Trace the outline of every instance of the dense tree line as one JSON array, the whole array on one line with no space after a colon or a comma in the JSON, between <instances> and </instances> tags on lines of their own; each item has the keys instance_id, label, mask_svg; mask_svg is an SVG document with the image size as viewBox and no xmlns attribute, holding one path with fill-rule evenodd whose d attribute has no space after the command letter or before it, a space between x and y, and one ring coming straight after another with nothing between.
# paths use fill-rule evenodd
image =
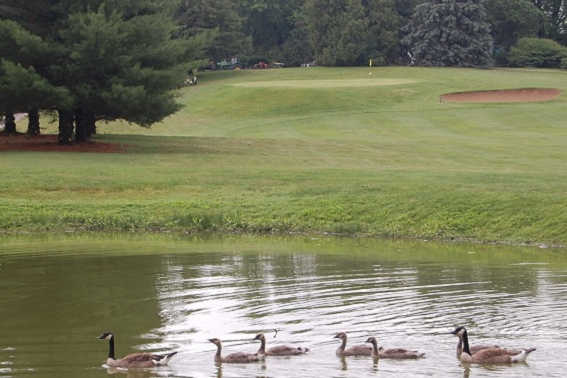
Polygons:
<instances>
[{"instance_id":1,"label":"dense tree line","mask_svg":"<svg viewBox=\"0 0 567 378\"><path fill-rule=\"evenodd\" d=\"M5 133L14 132L13 115L16 111L30 114L28 132L31 136L39 133L39 111L50 111L59 116L59 140L61 144L87 140L96 130L96 121L120 119L146 126L162 119L178 109L172 90L182 84L189 70L236 56L248 63L260 61L280 61L290 66L314 61L321 65L366 65L370 59L376 64L404 64L466 66L484 66L492 64L518 64L518 55L530 61L529 50L552 45L539 46L539 40L545 38L561 44L567 43L566 23L567 17L566 0L25 0L0 0L0 112L6 116ZM512 47L514 52L512 62L507 60ZM521 54L515 46L522 39Z\"/></svg>"}]
</instances>

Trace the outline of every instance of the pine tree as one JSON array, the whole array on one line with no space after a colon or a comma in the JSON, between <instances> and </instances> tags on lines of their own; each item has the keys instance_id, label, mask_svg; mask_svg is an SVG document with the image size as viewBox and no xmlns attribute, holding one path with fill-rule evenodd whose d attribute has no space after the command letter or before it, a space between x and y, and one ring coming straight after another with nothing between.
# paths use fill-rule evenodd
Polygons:
<instances>
[{"instance_id":1,"label":"pine tree","mask_svg":"<svg viewBox=\"0 0 567 378\"><path fill-rule=\"evenodd\" d=\"M184 39L172 39L176 26L169 14L160 11L146 10L137 14L105 3L96 12L90 11L75 13L69 16L67 26L61 33L61 45L67 49L65 64L60 78L71 92L75 100L72 110L76 123L76 141L86 140L95 128L94 124L95 120L106 120L121 119L145 126L155 123L179 109L171 90L181 85L186 77L187 65L184 63L189 55L189 44Z\"/></svg>"},{"instance_id":2,"label":"pine tree","mask_svg":"<svg viewBox=\"0 0 567 378\"><path fill-rule=\"evenodd\" d=\"M38 109L57 109L59 116L60 129L59 142L65 144L73 141L73 125L76 124L74 140L81 141L86 140L95 129L96 120L122 119L148 127L180 108L171 90L183 84L190 63L195 61L195 48L201 49L204 41L201 37L189 40L173 37L178 28L173 19L172 13L178 1L138 0L125 1L97 0L52 0L48 2L37 0L26 2L30 7L14 0L0 0L0 9L11 12L5 14L26 26L27 31L13 21L0 20L0 56L4 58L1 84L12 93L14 101L8 101L2 106L13 111L26 105L32 122L36 122ZM34 91L20 90L26 97L19 96L13 78L27 81ZM47 5L33 18L29 12L35 2ZM33 35L30 31L42 32L43 39ZM15 103L16 98L21 101L27 98L26 104ZM30 133L37 133L38 127L30 128ZM46 95L48 89L56 93L51 96ZM46 101L35 101L42 96Z\"/></svg>"},{"instance_id":3,"label":"pine tree","mask_svg":"<svg viewBox=\"0 0 567 378\"><path fill-rule=\"evenodd\" d=\"M18 112L24 112L30 109L51 109L59 105L69 101L68 91L63 88L54 87L46 79L42 77L31 67L26 68L21 65L5 59L0 59L0 111L6 114L12 114ZM5 133L15 133L15 129L13 123L7 123Z\"/></svg>"},{"instance_id":4,"label":"pine tree","mask_svg":"<svg viewBox=\"0 0 567 378\"><path fill-rule=\"evenodd\" d=\"M417 65L445 66L486 66L492 64L492 56L493 42L486 12L481 0L431 0L418 5L406 30L408 34L403 41L413 56Z\"/></svg>"},{"instance_id":5,"label":"pine tree","mask_svg":"<svg viewBox=\"0 0 567 378\"><path fill-rule=\"evenodd\" d=\"M69 92L51 84L44 75L48 70L51 63L54 59L55 53L49 44L40 38L13 21L7 20L0 20L0 56L2 56L0 74L0 83L1 91L0 95L3 99L0 104L4 111L9 113L20 112L26 112L30 114L28 126L28 134L33 135L39 134L39 109L53 109L61 103L69 103ZM15 129L8 127L6 133L15 132Z\"/></svg>"},{"instance_id":6,"label":"pine tree","mask_svg":"<svg viewBox=\"0 0 567 378\"><path fill-rule=\"evenodd\" d=\"M37 35L43 35L47 32L51 21L50 14L50 2L43 0L0 0L0 19L6 19L18 22L23 27Z\"/></svg>"}]
</instances>

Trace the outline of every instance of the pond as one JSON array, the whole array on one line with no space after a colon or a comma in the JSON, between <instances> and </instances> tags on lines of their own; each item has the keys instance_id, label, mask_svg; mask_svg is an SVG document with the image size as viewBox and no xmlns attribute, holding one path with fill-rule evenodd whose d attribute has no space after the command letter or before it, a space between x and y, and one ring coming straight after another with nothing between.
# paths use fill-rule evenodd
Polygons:
<instances>
[{"instance_id":1,"label":"pond","mask_svg":"<svg viewBox=\"0 0 567 378\"><path fill-rule=\"evenodd\" d=\"M102 377L113 374L135 377L419 377L423 376L446 377L563 377L567 364L567 252L563 250L423 242L312 238L227 237L214 238L106 235L102 236L38 237L0 237L0 377ZM536 347L527 362L510 366L465 366L455 359L457 339L448 333L458 325L467 326L471 343L492 343L512 347ZM294 357L270 357L262 363L214 365L215 346L206 340L216 337L224 341L223 352L254 351L260 346L251 338L264 331L268 346L283 344L303 345L312 349L308 354ZM120 372L102 367L108 352L107 342L95 338L108 329L116 335L117 357L138 351L178 352L167 367L145 371ZM427 353L423 360L398 361L363 357L340 359L334 355L339 343L334 334L347 331L350 345L363 343L370 336L376 336L380 345L416 349Z\"/></svg>"}]
</instances>

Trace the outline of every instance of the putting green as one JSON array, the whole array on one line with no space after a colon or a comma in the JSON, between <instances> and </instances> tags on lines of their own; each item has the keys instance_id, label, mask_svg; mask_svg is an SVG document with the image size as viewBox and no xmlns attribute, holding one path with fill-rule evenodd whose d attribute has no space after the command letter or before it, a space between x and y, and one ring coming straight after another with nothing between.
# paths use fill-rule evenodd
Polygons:
<instances>
[{"instance_id":1,"label":"putting green","mask_svg":"<svg viewBox=\"0 0 567 378\"><path fill-rule=\"evenodd\" d=\"M269 87L274 88L328 88L351 87L361 87L384 86L400 85L407 84L416 83L416 80L404 79L365 78L363 79L325 80L291 80L269 81L262 81L238 83L232 85L240 87L263 88Z\"/></svg>"}]
</instances>

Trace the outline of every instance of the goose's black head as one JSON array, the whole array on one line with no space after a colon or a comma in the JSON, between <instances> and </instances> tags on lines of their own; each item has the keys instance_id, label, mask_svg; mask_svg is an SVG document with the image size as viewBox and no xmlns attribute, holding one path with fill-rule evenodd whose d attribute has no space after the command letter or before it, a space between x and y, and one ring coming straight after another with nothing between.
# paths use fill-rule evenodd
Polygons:
<instances>
[{"instance_id":1,"label":"goose's black head","mask_svg":"<svg viewBox=\"0 0 567 378\"><path fill-rule=\"evenodd\" d=\"M374 337L369 337L366 341L366 343L370 343L373 344L377 343L376 338Z\"/></svg>"},{"instance_id":2,"label":"goose's black head","mask_svg":"<svg viewBox=\"0 0 567 378\"><path fill-rule=\"evenodd\" d=\"M218 346L221 342L218 338L211 338L213 339L208 339L208 341Z\"/></svg>"},{"instance_id":3,"label":"goose's black head","mask_svg":"<svg viewBox=\"0 0 567 378\"><path fill-rule=\"evenodd\" d=\"M103 332L98 338L98 339L105 340L109 340L113 339L114 335L110 332Z\"/></svg>"},{"instance_id":4,"label":"goose's black head","mask_svg":"<svg viewBox=\"0 0 567 378\"><path fill-rule=\"evenodd\" d=\"M456 336L462 337L467 331L466 331L465 327L461 326L460 326L450 333Z\"/></svg>"},{"instance_id":5,"label":"goose's black head","mask_svg":"<svg viewBox=\"0 0 567 378\"><path fill-rule=\"evenodd\" d=\"M263 333L258 333L260 334L257 334L253 340L265 340L265 337Z\"/></svg>"}]
</instances>

